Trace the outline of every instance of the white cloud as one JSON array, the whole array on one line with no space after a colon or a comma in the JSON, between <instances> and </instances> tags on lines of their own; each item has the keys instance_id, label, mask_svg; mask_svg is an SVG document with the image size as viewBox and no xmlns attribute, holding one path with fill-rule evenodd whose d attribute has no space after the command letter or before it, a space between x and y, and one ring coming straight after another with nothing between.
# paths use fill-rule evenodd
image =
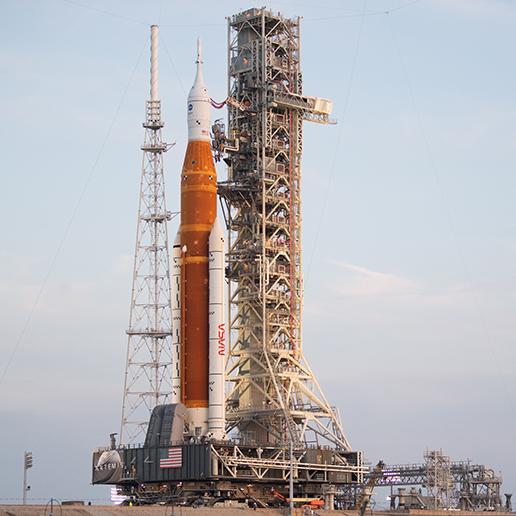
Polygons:
<instances>
[{"instance_id":1,"label":"white cloud","mask_svg":"<svg viewBox=\"0 0 516 516\"><path fill-rule=\"evenodd\" d=\"M339 267L354 272L351 276L347 275L345 283L337 282L329 286L341 295L362 297L366 296L399 295L406 295L422 291L422 287L411 280L392 274L372 271L360 266L349 264L339 261L330 259L329 262Z\"/></svg>"},{"instance_id":2,"label":"white cloud","mask_svg":"<svg viewBox=\"0 0 516 516\"><path fill-rule=\"evenodd\" d=\"M472 289L467 285L463 284L433 285L428 280L415 279L394 274L369 270L363 267L335 260L327 260L334 265L346 271L335 275L328 287L338 297L349 300L353 300L353 303L375 303L376 307L395 307L413 312L418 310L439 309L450 309L471 311L474 305L474 299Z\"/></svg>"}]
</instances>

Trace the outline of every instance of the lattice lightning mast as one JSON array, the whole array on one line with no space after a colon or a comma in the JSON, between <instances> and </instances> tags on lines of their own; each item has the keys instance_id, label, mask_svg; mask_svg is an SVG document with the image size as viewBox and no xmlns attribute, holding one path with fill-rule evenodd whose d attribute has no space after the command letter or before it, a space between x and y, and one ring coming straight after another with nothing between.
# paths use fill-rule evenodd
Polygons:
<instances>
[{"instance_id":1,"label":"lattice lightning mast","mask_svg":"<svg viewBox=\"0 0 516 516\"><path fill-rule=\"evenodd\" d=\"M166 209L163 167L163 154L170 146L162 142L161 102L158 98L158 26L151 26L151 100L146 102L145 141L142 149L144 153L143 162L133 282L131 311L128 335L128 346L122 418L121 443L128 444L145 434L151 412L155 406L171 402L172 394L172 326L170 273L167 222L171 217Z\"/></svg>"}]
</instances>

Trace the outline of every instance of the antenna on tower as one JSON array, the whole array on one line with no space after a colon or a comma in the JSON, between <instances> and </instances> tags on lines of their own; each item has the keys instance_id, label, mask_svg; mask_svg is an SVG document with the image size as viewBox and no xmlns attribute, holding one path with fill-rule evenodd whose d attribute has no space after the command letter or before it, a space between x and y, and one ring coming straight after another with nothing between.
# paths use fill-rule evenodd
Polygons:
<instances>
[{"instance_id":1,"label":"antenna on tower","mask_svg":"<svg viewBox=\"0 0 516 516\"><path fill-rule=\"evenodd\" d=\"M151 59L150 100L146 102L145 139L142 149L144 151L133 280L132 297L127 356L121 431L120 436L121 444L133 443L137 437L145 433L152 410L157 406L172 401L172 320L170 291L170 267L167 222L170 216L166 209L163 167L163 154L170 146L162 142L161 102L158 98L158 26L152 25L151 30Z\"/></svg>"}]
</instances>

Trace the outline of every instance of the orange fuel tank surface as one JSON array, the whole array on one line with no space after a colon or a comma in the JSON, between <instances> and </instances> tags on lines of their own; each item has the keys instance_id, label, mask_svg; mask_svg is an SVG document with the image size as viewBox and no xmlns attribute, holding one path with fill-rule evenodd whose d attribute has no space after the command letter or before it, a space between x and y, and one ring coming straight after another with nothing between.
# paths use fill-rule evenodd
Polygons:
<instances>
[{"instance_id":1,"label":"orange fuel tank surface","mask_svg":"<svg viewBox=\"0 0 516 516\"><path fill-rule=\"evenodd\" d=\"M181 300L183 322L182 327L182 401L187 408L208 407L209 347L209 256L208 241L217 213L217 180L210 145L208 141L189 141L182 170L181 185L181 225L182 271L183 271Z\"/></svg>"}]
</instances>

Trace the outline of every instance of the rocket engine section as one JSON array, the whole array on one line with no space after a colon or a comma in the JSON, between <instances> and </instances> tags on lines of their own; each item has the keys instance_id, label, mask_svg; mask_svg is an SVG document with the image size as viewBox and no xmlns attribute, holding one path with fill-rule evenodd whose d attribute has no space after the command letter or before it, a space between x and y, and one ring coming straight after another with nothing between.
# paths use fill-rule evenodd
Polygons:
<instances>
[{"instance_id":1,"label":"rocket engine section","mask_svg":"<svg viewBox=\"0 0 516 516\"><path fill-rule=\"evenodd\" d=\"M183 403L186 408L186 435L198 438L202 436L218 439L225 437L224 359L225 355L224 266L224 236L217 215L217 178L211 150L210 133L210 122L211 99L203 80L201 68L201 46L198 39L197 73L187 101L188 117L188 144L181 174L181 224L173 248L173 344L174 348L173 403Z\"/></svg>"}]
</instances>

